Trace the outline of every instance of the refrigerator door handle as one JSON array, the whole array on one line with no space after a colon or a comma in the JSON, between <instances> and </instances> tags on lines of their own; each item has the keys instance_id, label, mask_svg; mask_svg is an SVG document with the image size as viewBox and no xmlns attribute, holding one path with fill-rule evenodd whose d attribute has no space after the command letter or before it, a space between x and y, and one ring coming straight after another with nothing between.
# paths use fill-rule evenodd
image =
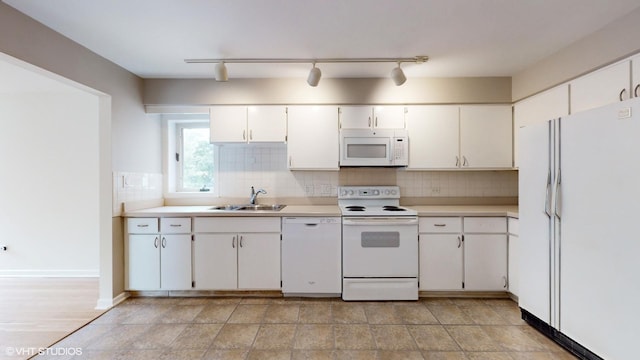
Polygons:
<instances>
[{"instance_id":1,"label":"refrigerator door handle","mask_svg":"<svg viewBox=\"0 0 640 360\"><path fill-rule=\"evenodd\" d=\"M551 180L551 168L550 170L549 168L548 173L546 188L545 203L544 207L545 211L545 214L550 218L552 217L551 210L551 185L552 187Z\"/></svg>"},{"instance_id":2,"label":"refrigerator door handle","mask_svg":"<svg viewBox=\"0 0 640 360\"><path fill-rule=\"evenodd\" d=\"M562 185L561 184L561 171L562 170L558 169L555 187L555 202L554 209L555 215L559 221L560 219L561 221L562 202L561 189Z\"/></svg>"}]
</instances>

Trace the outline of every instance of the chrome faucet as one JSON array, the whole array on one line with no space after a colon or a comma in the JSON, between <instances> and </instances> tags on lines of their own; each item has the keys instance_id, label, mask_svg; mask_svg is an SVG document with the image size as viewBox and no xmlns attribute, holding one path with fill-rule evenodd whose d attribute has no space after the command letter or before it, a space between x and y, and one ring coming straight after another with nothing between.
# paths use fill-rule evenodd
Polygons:
<instances>
[{"instance_id":1,"label":"chrome faucet","mask_svg":"<svg viewBox=\"0 0 640 360\"><path fill-rule=\"evenodd\" d=\"M260 193L264 194L268 194L267 193L264 189L260 189L257 191L256 192L253 186L251 188L250 201L249 199L250 204L255 205L255 202L257 197Z\"/></svg>"}]
</instances>

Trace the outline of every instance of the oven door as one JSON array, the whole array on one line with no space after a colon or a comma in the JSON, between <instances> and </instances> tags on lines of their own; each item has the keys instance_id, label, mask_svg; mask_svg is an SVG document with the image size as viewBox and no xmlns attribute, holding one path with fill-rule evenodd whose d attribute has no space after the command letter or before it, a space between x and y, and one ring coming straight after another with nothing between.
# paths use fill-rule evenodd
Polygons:
<instances>
[{"instance_id":1,"label":"oven door","mask_svg":"<svg viewBox=\"0 0 640 360\"><path fill-rule=\"evenodd\" d=\"M418 277L418 220L414 217L344 217L343 222L343 277Z\"/></svg>"}]
</instances>

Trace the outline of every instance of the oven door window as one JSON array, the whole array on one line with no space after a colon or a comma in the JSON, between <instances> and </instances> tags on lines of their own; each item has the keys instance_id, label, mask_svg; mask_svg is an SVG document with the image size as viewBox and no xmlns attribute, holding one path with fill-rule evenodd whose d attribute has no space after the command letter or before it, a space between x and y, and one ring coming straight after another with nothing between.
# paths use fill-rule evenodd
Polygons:
<instances>
[{"instance_id":1,"label":"oven door window","mask_svg":"<svg viewBox=\"0 0 640 360\"><path fill-rule=\"evenodd\" d=\"M364 248L398 248L400 245L400 232L361 232L361 246Z\"/></svg>"}]
</instances>

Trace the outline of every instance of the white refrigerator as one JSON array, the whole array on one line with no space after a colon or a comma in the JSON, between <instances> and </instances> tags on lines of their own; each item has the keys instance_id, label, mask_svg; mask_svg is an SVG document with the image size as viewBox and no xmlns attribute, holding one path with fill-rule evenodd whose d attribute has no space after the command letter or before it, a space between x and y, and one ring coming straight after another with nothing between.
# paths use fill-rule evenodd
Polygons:
<instances>
[{"instance_id":1,"label":"white refrigerator","mask_svg":"<svg viewBox=\"0 0 640 360\"><path fill-rule=\"evenodd\" d=\"M630 100L520 129L519 209L520 225L520 279L519 303L525 320L584 359L631 359L637 356L637 343L640 337L640 255L640 124L640 98Z\"/></svg>"}]
</instances>

